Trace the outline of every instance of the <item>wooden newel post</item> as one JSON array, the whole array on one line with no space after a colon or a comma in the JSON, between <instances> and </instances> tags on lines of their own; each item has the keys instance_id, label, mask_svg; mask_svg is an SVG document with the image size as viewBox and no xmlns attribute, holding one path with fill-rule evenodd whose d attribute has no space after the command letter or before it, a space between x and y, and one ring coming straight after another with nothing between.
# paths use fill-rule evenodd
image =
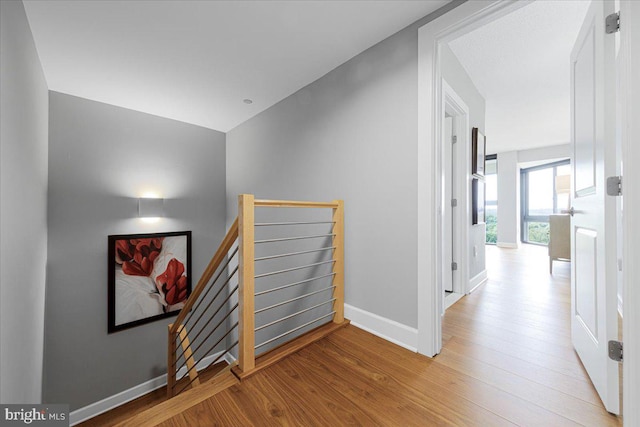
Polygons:
<instances>
[{"instance_id":1,"label":"wooden newel post","mask_svg":"<svg viewBox=\"0 0 640 427\"><path fill-rule=\"evenodd\" d=\"M335 261L333 264L333 273L335 273L333 277L334 293L335 300L333 304L333 310L335 313L333 319L333 323L343 323L344 319L344 200L335 200L338 206L333 209L333 234L336 234L333 238L333 247L334 245L333 256Z\"/></svg>"},{"instance_id":2,"label":"wooden newel post","mask_svg":"<svg viewBox=\"0 0 640 427\"><path fill-rule=\"evenodd\" d=\"M239 198L238 212L239 240L239 346L239 354L238 367L245 373L255 368L255 335L254 282L255 278L254 265L255 256L254 247L254 195L242 194Z\"/></svg>"}]
</instances>

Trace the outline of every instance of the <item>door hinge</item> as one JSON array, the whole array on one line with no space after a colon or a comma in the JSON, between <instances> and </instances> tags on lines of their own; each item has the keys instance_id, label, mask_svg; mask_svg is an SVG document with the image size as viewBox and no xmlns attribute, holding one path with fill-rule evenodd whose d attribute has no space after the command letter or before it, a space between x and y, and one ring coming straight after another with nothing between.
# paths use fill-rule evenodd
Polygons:
<instances>
[{"instance_id":1,"label":"door hinge","mask_svg":"<svg viewBox=\"0 0 640 427\"><path fill-rule=\"evenodd\" d=\"M458 203L457 204L457 199L452 199L451 202L451 207L457 207Z\"/></svg>"},{"instance_id":2,"label":"door hinge","mask_svg":"<svg viewBox=\"0 0 640 427\"><path fill-rule=\"evenodd\" d=\"M614 13L609 15L605 18L605 30L607 34L611 34L619 31L620 29L620 16L619 11L618 13Z\"/></svg>"},{"instance_id":3,"label":"door hinge","mask_svg":"<svg viewBox=\"0 0 640 427\"><path fill-rule=\"evenodd\" d=\"M452 271L456 271L458 269L458 265L457 262L453 262L452 261L451 266Z\"/></svg>"},{"instance_id":4,"label":"door hinge","mask_svg":"<svg viewBox=\"0 0 640 427\"><path fill-rule=\"evenodd\" d=\"M622 176L614 176L612 177L608 177L606 181L607 195L612 196L622 196Z\"/></svg>"},{"instance_id":5,"label":"door hinge","mask_svg":"<svg viewBox=\"0 0 640 427\"><path fill-rule=\"evenodd\" d=\"M608 341L608 350L609 358L615 361L619 362L623 362L623 343L619 341L613 340Z\"/></svg>"},{"instance_id":6,"label":"door hinge","mask_svg":"<svg viewBox=\"0 0 640 427\"><path fill-rule=\"evenodd\" d=\"M453 135L455 136L452 136L452 142L453 144L457 143L457 136Z\"/></svg>"}]
</instances>

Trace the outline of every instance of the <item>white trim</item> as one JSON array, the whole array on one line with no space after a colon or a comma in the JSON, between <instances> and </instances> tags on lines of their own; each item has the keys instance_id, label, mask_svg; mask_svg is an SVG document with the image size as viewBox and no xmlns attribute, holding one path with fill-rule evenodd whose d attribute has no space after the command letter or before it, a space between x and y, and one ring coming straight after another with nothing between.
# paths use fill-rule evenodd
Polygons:
<instances>
[{"instance_id":1,"label":"white trim","mask_svg":"<svg viewBox=\"0 0 640 427\"><path fill-rule=\"evenodd\" d=\"M440 45L456 38L530 3L529 1L503 0L478 0L463 3L445 14L419 28L418 35L418 100L417 189L417 235L418 335L418 352L431 357L440 352L442 346L441 303L443 294L442 285L438 278L442 276L439 248L442 244L439 240L441 222L439 214L441 211L440 200L442 181L441 147L442 139L442 95L440 65Z\"/></svg>"},{"instance_id":2,"label":"white trim","mask_svg":"<svg viewBox=\"0 0 640 427\"><path fill-rule=\"evenodd\" d=\"M487 271L486 269L481 272L472 278L469 282L469 293L475 292L474 291L488 280Z\"/></svg>"},{"instance_id":3,"label":"white trim","mask_svg":"<svg viewBox=\"0 0 640 427\"><path fill-rule=\"evenodd\" d=\"M234 355L229 352L227 352L224 357L224 360L228 363L226 364L230 365L237 361L237 359Z\"/></svg>"},{"instance_id":4,"label":"white trim","mask_svg":"<svg viewBox=\"0 0 640 427\"><path fill-rule=\"evenodd\" d=\"M471 166L469 161L470 155L470 142L469 107L443 77L442 82L442 121L445 117L445 112L450 114L454 118L455 134L458 138L455 153L455 161L457 166L455 186L451 191L455 193L458 203L455 218L451 225L457 230L454 246L455 253L454 258L458 263L457 275L452 291L461 294L466 293L468 277L468 257L465 248L469 247L471 216L471 210L469 206ZM451 216L453 211L448 202L442 206L438 229L440 230L439 240L442 246L444 238L443 233L445 216ZM443 170L446 176L451 176L451 158L445 159L445 151L443 148L441 161L443 165ZM443 273L449 271L450 262L445 260L445 256L441 256ZM443 315L446 308L444 299L441 304ZM439 276L439 282L444 284L444 276Z\"/></svg>"},{"instance_id":5,"label":"white trim","mask_svg":"<svg viewBox=\"0 0 640 427\"><path fill-rule=\"evenodd\" d=\"M167 375L165 374L157 377L91 404L70 413L70 426L76 425L122 405L147 394L164 386L167 384ZM218 351L218 353L205 357L200 363L196 365L196 369L199 371L205 368L214 360L223 353ZM182 367L177 373L177 378L182 378L186 373L186 367ZM228 363L235 360L232 355L228 353L223 358Z\"/></svg>"},{"instance_id":6,"label":"white trim","mask_svg":"<svg viewBox=\"0 0 640 427\"><path fill-rule=\"evenodd\" d=\"M459 293L453 292L448 295L446 295L445 300L445 310L452 306L454 304L461 299L464 295Z\"/></svg>"},{"instance_id":7,"label":"white trim","mask_svg":"<svg viewBox=\"0 0 640 427\"><path fill-rule=\"evenodd\" d=\"M417 348L418 330L400 323L350 305L345 303L344 308L345 317L349 319L352 325L364 330L395 344L414 352L417 352Z\"/></svg>"},{"instance_id":8,"label":"white trim","mask_svg":"<svg viewBox=\"0 0 640 427\"><path fill-rule=\"evenodd\" d=\"M637 78L640 72L640 28L637 24L640 20L640 2L624 0L620 2L621 26L620 34L621 42L620 48L626 57L620 83L625 94L622 99L624 103L621 107L622 119L622 158L624 159L623 180L625 184L623 191L624 210L623 229L623 301L625 308L625 315L623 319L623 338L625 359L623 365L623 418L626 426L640 426L640 388L640 286L638 286L638 278L640 274L640 245L638 241L640 234L640 224L638 220L640 213L640 169L635 167L640 161L640 146L637 142L637 138L640 133L640 122L637 118L640 111L640 83Z\"/></svg>"},{"instance_id":9,"label":"white trim","mask_svg":"<svg viewBox=\"0 0 640 427\"><path fill-rule=\"evenodd\" d=\"M497 241L496 246L502 248L516 249L518 248L518 244L517 243L505 242L498 242Z\"/></svg>"}]
</instances>

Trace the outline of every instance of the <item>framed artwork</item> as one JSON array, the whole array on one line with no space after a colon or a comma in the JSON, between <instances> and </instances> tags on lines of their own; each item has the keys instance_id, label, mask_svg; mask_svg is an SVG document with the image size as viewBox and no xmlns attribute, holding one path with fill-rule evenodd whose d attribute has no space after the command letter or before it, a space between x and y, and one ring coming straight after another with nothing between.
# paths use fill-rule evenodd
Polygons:
<instances>
[{"instance_id":1,"label":"framed artwork","mask_svg":"<svg viewBox=\"0 0 640 427\"><path fill-rule=\"evenodd\" d=\"M474 127L472 130L472 175L483 176L485 175L485 164L486 142L486 137L478 130L480 129Z\"/></svg>"},{"instance_id":2,"label":"framed artwork","mask_svg":"<svg viewBox=\"0 0 640 427\"><path fill-rule=\"evenodd\" d=\"M191 292L191 231L146 234L112 235L108 236L108 332L111 333L171 316L180 311Z\"/></svg>"},{"instance_id":3,"label":"framed artwork","mask_svg":"<svg viewBox=\"0 0 640 427\"><path fill-rule=\"evenodd\" d=\"M485 223L485 183L482 179L474 178L472 180L472 223L473 225Z\"/></svg>"}]
</instances>

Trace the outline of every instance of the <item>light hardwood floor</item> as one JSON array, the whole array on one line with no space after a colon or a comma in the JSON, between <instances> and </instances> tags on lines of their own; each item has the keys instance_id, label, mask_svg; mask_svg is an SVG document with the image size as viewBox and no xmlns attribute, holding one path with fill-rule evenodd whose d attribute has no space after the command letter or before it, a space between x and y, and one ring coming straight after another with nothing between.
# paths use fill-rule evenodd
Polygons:
<instances>
[{"instance_id":1,"label":"light hardwood floor","mask_svg":"<svg viewBox=\"0 0 640 427\"><path fill-rule=\"evenodd\" d=\"M554 263L554 276L549 275L546 248L526 246L518 251L487 247L489 281L473 293L452 306L445 315L443 332L444 344L442 353L432 359L408 351L352 326L348 326L165 422L160 426L259 426L282 425L324 426L354 425L417 426L455 425L460 426L621 426L620 420L605 411L571 346L569 319L569 263ZM90 421L82 425L110 425L135 413L152 402L146 397Z\"/></svg>"}]
</instances>

